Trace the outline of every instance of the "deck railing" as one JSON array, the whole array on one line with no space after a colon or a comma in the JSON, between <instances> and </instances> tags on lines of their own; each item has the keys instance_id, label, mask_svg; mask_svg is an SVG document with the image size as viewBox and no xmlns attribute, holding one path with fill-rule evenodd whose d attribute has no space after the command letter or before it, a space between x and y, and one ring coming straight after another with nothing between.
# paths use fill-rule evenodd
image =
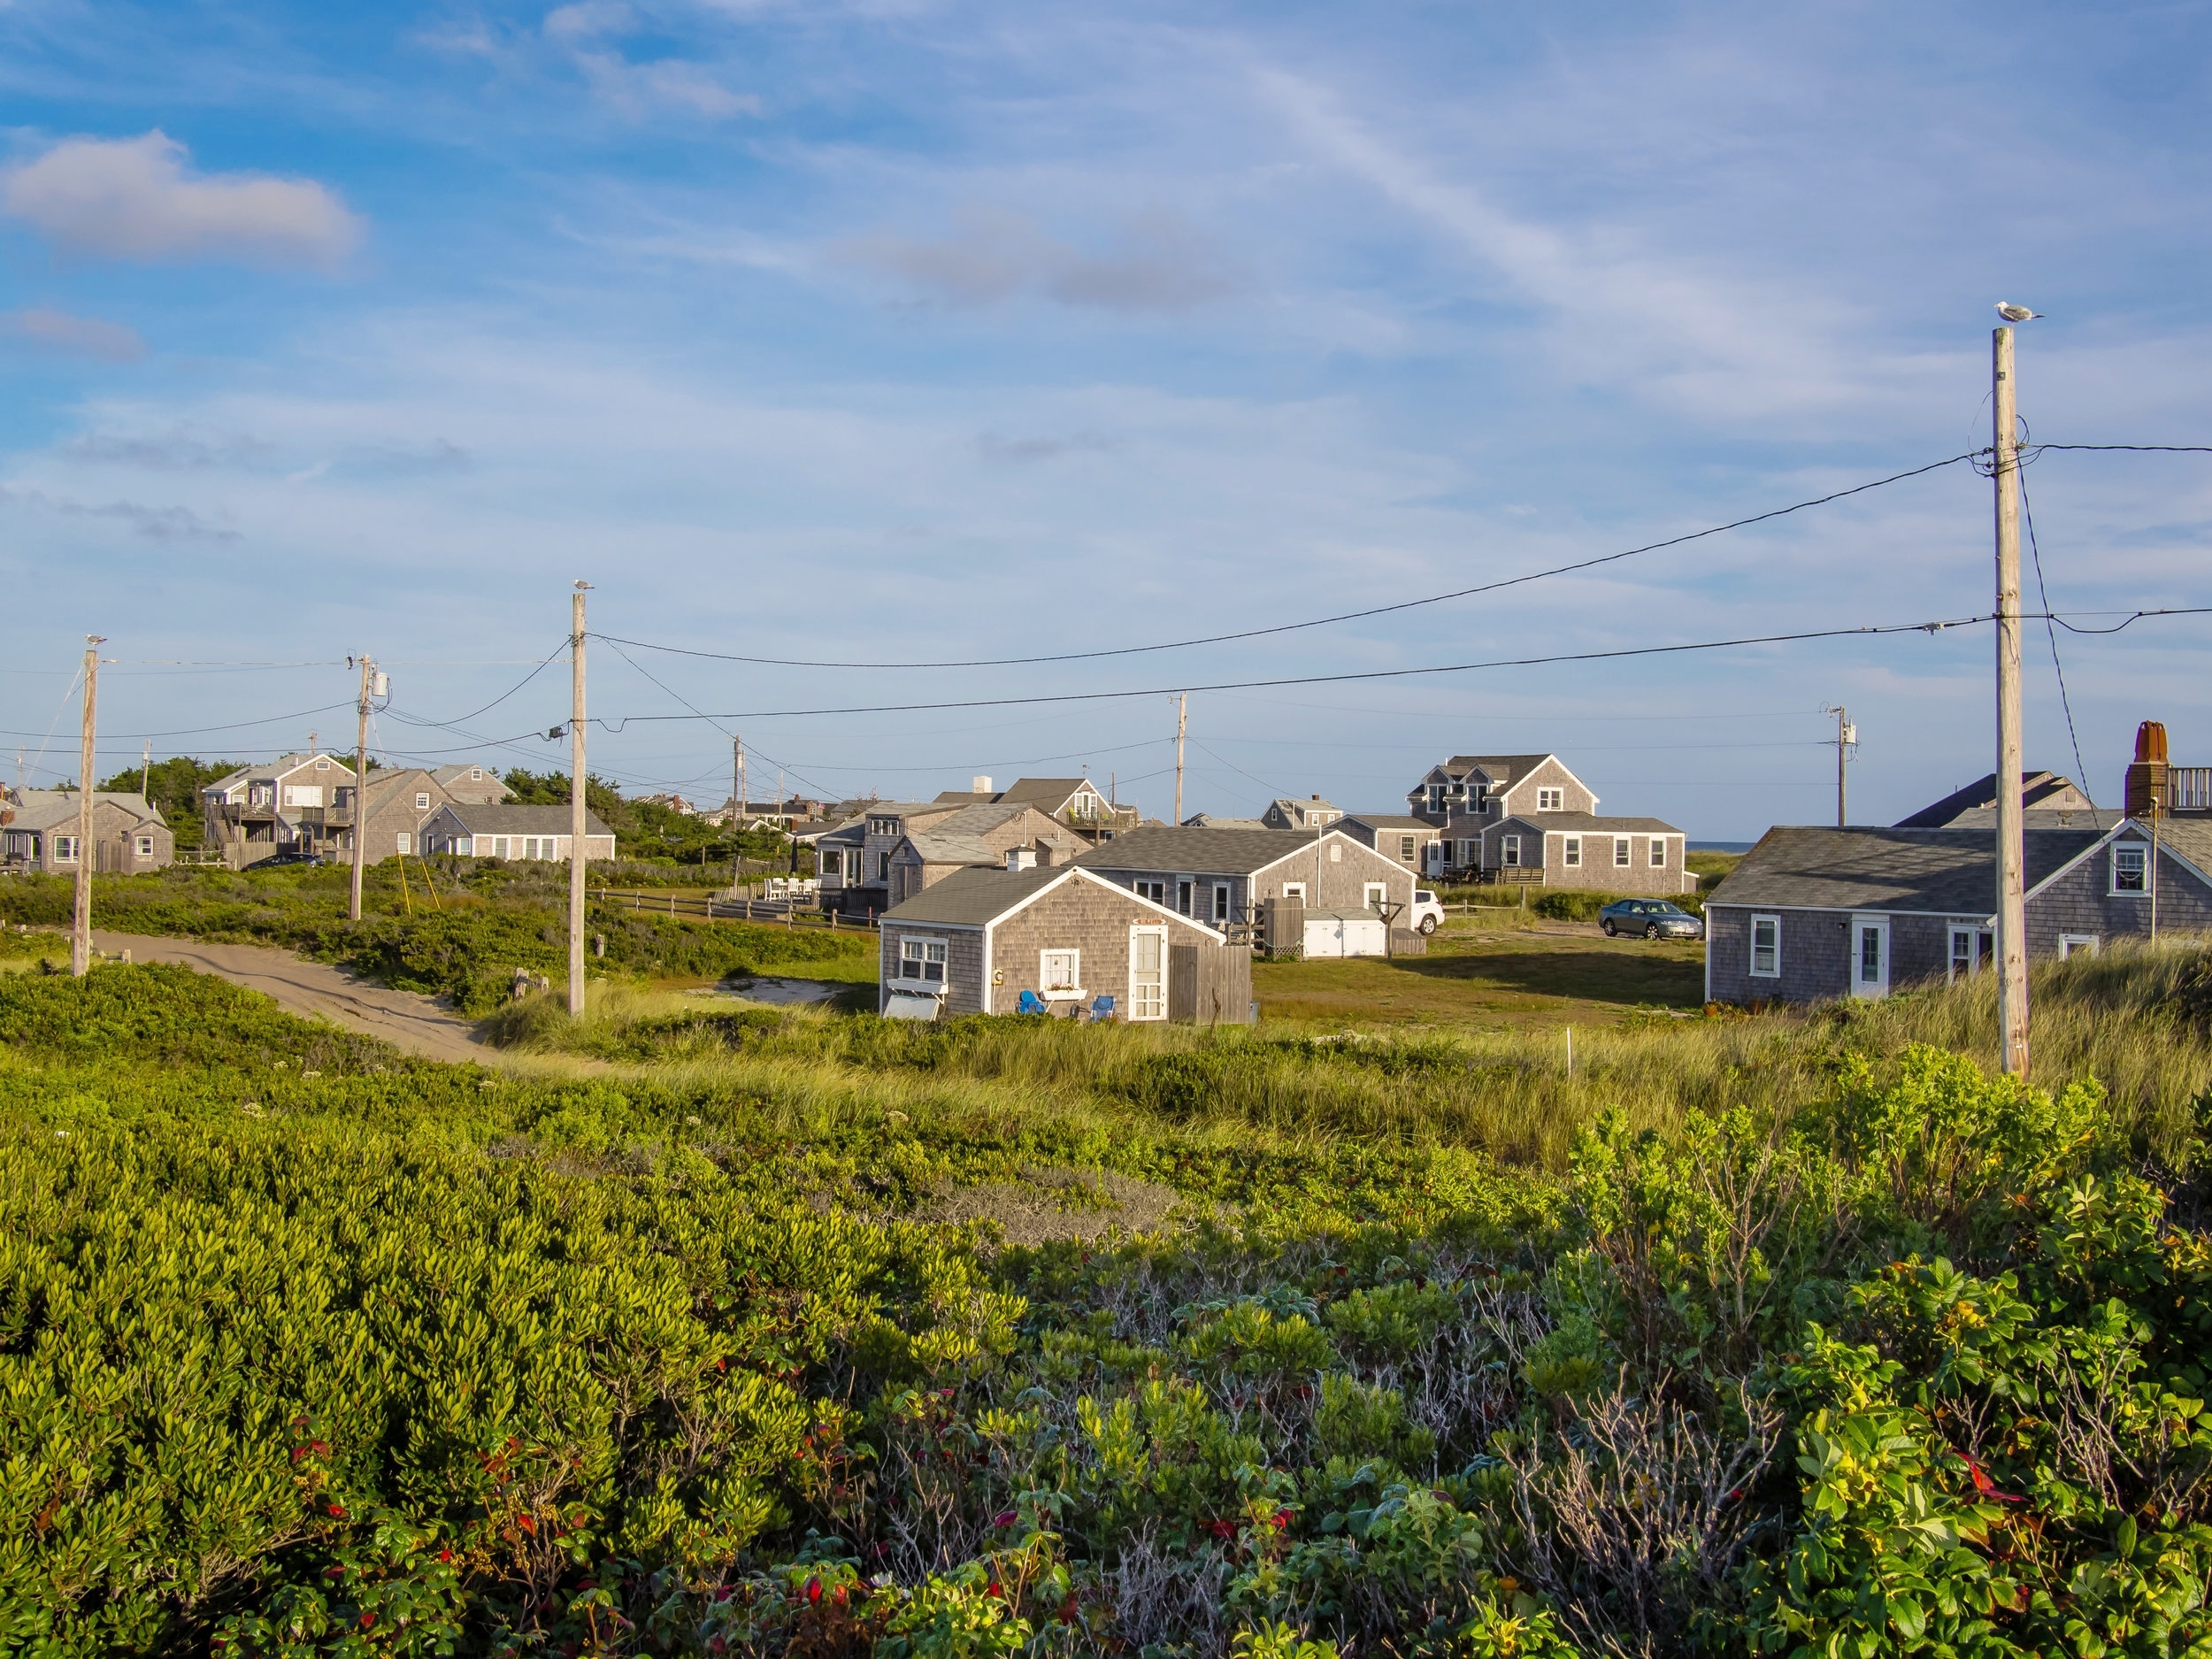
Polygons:
<instances>
[{"instance_id":1,"label":"deck railing","mask_svg":"<svg viewBox=\"0 0 2212 1659\"><path fill-rule=\"evenodd\" d=\"M2170 767L2167 772L2168 791L2167 811L2198 811L2212 810L2212 767Z\"/></svg>"}]
</instances>

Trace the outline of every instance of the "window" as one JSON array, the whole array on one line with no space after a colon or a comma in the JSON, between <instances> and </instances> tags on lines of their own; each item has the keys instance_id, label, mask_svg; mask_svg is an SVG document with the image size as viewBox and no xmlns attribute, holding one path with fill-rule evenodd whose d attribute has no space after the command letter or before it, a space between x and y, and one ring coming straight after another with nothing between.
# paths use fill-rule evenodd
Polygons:
<instances>
[{"instance_id":1,"label":"window","mask_svg":"<svg viewBox=\"0 0 2212 1659\"><path fill-rule=\"evenodd\" d=\"M480 781L484 775L480 768L471 768L470 776L472 780Z\"/></svg>"},{"instance_id":2,"label":"window","mask_svg":"<svg viewBox=\"0 0 2212 1659\"><path fill-rule=\"evenodd\" d=\"M1648 858L1650 868L1665 868L1668 863L1666 840L1663 837L1652 837L1649 841Z\"/></svg>"},{"instance_id":3,"label":"window","mask_svg":"<svg viewBox=\"0 0 2212 1659\"><path fill-rule=\"evenodd\" d=\"M1194 882L1187 879L1178 881L1178 892L1177 909L1180 914L1190 917L1193 913Z\"/></svg>"},{"instance_id":4,"label":"window","mask_svg":"<svg viewBox=\"0 0 2212 1659\"><path fill-rule=\"evenodd\" d=\"M427 810L430 805L430 795L426 792L418 792L415 796L415 810Z\"/></svg>"},{"instance_id":5,"label":"window","mask_svg":"<svg viewBox=\"0 0 2212 1659\"><path fill-rule=\"evenodd\" d=\"M1375 911L1387 903L1387 887L1382 883L1368 883L1363 886L1363 908Z\"/></svg>"},{"instance_id":6,"label":"window","mask_svg":"<svg viewBox=\"0 0 2212 1659\"><path fill-rule=\"evenodd\" d=\"M1332 841L1329 848L1331 864L1341 862L1342 853L1342 846L1340 842Z\"/></svg>"},{"instance_id":7,"label":"window","mask_svg":"<svg viewBox=\"0 0 2212 1659\"><path fill-rule=\"evenodd\" d=\"M906 938L901 943L901 979L941 987L945 983L948 952L947 943L941 940Z\"/></svg>"},{"instance_id":8,"label":"window","mask_svg":"<svg viewBox=\"0 0 2212 1659\"><path fill-rule=\"evenodd\" d=\"M1231 920L1232 888L1227 883L1215 885L1212 890L1212 918L1217 923L1226 923Z\"/></svg>"},{"instance_id":9,"label":"window","mask_svg":"<svg viewBox=\"0 0 2212 1659\"><path fill-rule=\"evenodd\" d=\"M2099 937L2092 935L2062 934L2059 939L2059 955L2062 960L2078 950L2090 955L2096 955L2100 947Z\"/></svg>"},{"instance_id":10,"label":"window","mask_svg":"<svg viewBox=\"0 0 2212 1659\"><path fill-rule=\"evenodd\" d=\"M1165 903L1165 884L1164 879L1139 879L1133 883L1133 888L1139 896L1156 903Z\"/></svg>"},{"instance_id":11,"label":"window","mask_svg":"<svg viewBox=\"0 0 2212 1659\"><path fill-rule=\"evenodd\" d=\"M887 851L879 851L877 864L876 879L878 883L887 883L889 879L890 854Z\"/></svg>"},{"instance_id":12,"label":"window","mask_svg":"<svg viewBox=\"0 0 2212 1659\"><path fill-rule=\"evenodd\" d=\"M402 831L396 833L396 853L405 856L412 850L412 837L411 833Z\"/></svg>"},{"instance_id":13,"label":"window","mask_svg":"<svg viewBox=\"0 0 2212 1659\"><path fill-rule=\"evenodd\" d=\"M1563 861L1565 865L1571 867L1579 867L1582 863L1582 838L1578 836L1568 836L1563 838Z\"/></svg>"},{"instance_id":14,"label":"window","mask_svg":"<svg viewBox=\"0 0 2212 1659\"><path fill-rule=\"evenodd\" d=\"M1285 882L1282 890L1282 896L1285 901L1294 901L1302 905L1306 900L1306 887L1302 882Z\"/></svg>"},{"instance_id":15,"label":"window","mask_svg":"<svg viewBox=\"0 0 2212 1659\"><path fill-rule=\"evenodd\" d=\"M1563 809L1563 792L1561 788L1550 787L1538 789L1536 810L1540 811L1555 811Z\"/></svg>"},{"instance_id":16,"label":"window","mask_svg":"<svg viewBox=\"0 0 2212 1659\"><path fill-rule=\"evenodd\" d=\"M1462 867L1472 868L1479 864L1480 843L1478 840L1465 840L1459 843L1460 851L1459 861Z\"/></svg>"},{"instance_id":17,"label":"window","mask_svg":"<svg viewBox=\"0 0 2212 1659\"><path fill-rule=\"evenodd\" d=\"M1632 841L1627 837L1615 837L1613 864L1617 868L1628 868L1632 863Z\"/></svg>"},{"instance_id":18,"label":"window","mask_svg":"<svg viewBox=\"0 0 2212 1659\"><path fill-rule=\"evenodd\" d=\"M150 834L139 834L134 839L134 851L138 857L152 857L155 852L155 838Z\"/></svg>"},{"instance_id":19,"label":"window","mask_svg":"<svg viewBox=\"0 0 2212 1659\"><path fill-rule=\"evenodd\" d=\"M1950 947L1947 978L1952 980L1971 976L1989 965L1993 958L1993 934L1991 930L1970 926L1953 926L1950 931Z\"/></svg>"},{"instance_id":20,"label":"window","mask_svg":"<svg viewBox=\"0 0 2212 1659\"><path fill-rule=\"evenodd\" d=\"M1852 995L1862 998L1885 997L1890 986L1890 925L1886 917L1861 916L1852 918Z\"/></svg>"},{"instance_id":21,"label":"window","mask_svg":"<svg viewBox=\"0 0 2212 1659\"><path fill-rule=\"evenodd\" d=\"M1129 1018L1133 1020L1161 1020L1166 1017L1166 935L1164 928L1138 926L1130 930Z\"/></svg>"},{"instance_id":22,"label":"window","mask_svg":"<svg viewBox=\"0 0 2212 1659\"><path fill-rule=\"evenodd\" d=\"M1402 861L1410 864L1414 862L1417 855L1417 841L1415 835L1406 834L1400 838L1401 843L1400 856Z\"/></svg>"},{"instance_id":23,"label":"window","mask_svg":"<svg viewBox=\"0 0 2212 1659\"><path fill-rule=\"evenodd\" d=\"M319 772L326 772L330 770L330 762L326 759L318 759L315 763L315 769Z\"/></svg>"},{"instance_id":24,"label":"window","mask_svg":"<svg viewBox=\"0 0 2212 1659\"><path fill-rule=\"evenodd\" d=\"M900 820L895 818L872 818L868 821L867 833L872 835L896 835L899 832Z\"/></svg>"},{"instance_id":25,"label":"window","mask_svg":"<svg viewBox=\"0 0 2212 1659\"><path fill-rule=\"evenodd\" d=\"M2115 894L2142 894L2147 891L2147 849L2141 846L2115 846L2112 851L2111 891Z\"/></svg>"},{"instance_id":26,"label":"window","mask_svg":"<svg viewBox=\"0 0 2212 1659\"><path fill-rule=\"evenodd\" d=\"M1521 837L1517 834L1509 834L1501 837L1501 854L1502 864L1505 867L1518 868L1521 864Z\"/></svg>"},{"instance_id":27,"label":"window","mask_svg":"<svg viewBox=\"0 0 2212 1659\"><path fill-rule=\"evenodd\" d=\"M52 861L57 864L75 864L79 859L79 837L73 835L56 834L52 838Z\"/></svg>"},{"instance_id":28,"label":"window","mask_svg":"<svg viewBox=\"0 0 2212 1659\"><path fill-rule=\"evenodd\" d=\"M248 804L253 806L265 806L271 803L273 797L272 787L265 783L250 786L248 792Z\"/></svg>"},{"instance_id":29,"label":"window","mask_svg":"<svg viewBox=\"0 0 2212 1659\"><path fill-rule=\"evenodd\" d=\"M1053 949L1041 952L1040 975L1041 993L1048 997L1073 998L1080 994L1079 968L1079 951L1073 949Z\"/></svg>"},{"instance_id":30,"label":"window","mask_svg":"<svg viewBox=\"0 0 2212 1659\"><path fill-rule=\"evenodd\" d=\"M1779 977L1779 916L1755 916L1751 919L1749 973L1755 977Z\"/></svg>"}]
</instances>

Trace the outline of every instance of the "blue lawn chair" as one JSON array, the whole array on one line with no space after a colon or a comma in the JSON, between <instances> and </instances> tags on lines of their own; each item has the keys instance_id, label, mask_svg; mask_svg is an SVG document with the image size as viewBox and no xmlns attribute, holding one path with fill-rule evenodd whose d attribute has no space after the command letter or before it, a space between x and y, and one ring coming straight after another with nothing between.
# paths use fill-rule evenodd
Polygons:
<instances>
[{"instance_id":1,"label":"blue lawn chair","mask_svg":"<svg viewBox=\"0 0 2212 1659\"><path fill-rule=\"evenodd\" d=\"M1115 1014L1116 1000L1111 995L1101 995L1093 1002L1090 1011L1090 1018L1094 1022L1110 1021Z\"/></svg>"},{"instance_id":2,"label":"blue lawn chair","mask_svg":"<svg viewBox=\"0 0 2212 1659\"><path fill-rule=\"evenodd\" d=\"M1045 1014L1048 1012L1048 1004L1032 990L1025 989L1020 992L1018 1001L1018 1014Z\"/></svg>"}]
</instances>

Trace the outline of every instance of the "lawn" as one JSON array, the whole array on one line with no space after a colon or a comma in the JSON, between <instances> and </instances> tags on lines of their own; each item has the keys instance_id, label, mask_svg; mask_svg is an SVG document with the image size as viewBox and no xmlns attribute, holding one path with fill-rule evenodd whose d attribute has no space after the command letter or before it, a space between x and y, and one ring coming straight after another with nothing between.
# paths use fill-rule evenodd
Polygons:
<instances>
[{"instance_id":1,"label":"lawn","mask_svg":"<svg viewBox=\"0 0 2212 1659\"><path fill-rule=\"evenodd\" d=\"M1698 1008L1704 995L1701 942L1608 940L1596 931L1552 923L1532 931L1504 931L1455 918L1432 940L1425 956L1309 962L1255 962L1254 989L1264 1021L1354 1027L1411 1024L1465 1025L1488 1028L1613 1024L1639 1008Z\"/></svg>"}]
</instances>

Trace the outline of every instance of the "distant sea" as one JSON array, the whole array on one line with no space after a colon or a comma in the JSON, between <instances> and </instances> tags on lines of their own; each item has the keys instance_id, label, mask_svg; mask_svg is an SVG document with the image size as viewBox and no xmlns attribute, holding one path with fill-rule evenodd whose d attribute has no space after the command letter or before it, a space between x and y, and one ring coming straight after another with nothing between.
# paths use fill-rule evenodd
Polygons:
<instances>
[{"instance_id":1,"label":"distant sea","mask_svg":"<svg viewBox=\"0 0 2212 1659\"><path fill-rule=\"evenodd\" d=\"M1748 852L1755 843L1742 841L1697 841L1686 842L1686 849L1691 852L1708 851L1738 854Z\"/></svg>"}]
</instances>

